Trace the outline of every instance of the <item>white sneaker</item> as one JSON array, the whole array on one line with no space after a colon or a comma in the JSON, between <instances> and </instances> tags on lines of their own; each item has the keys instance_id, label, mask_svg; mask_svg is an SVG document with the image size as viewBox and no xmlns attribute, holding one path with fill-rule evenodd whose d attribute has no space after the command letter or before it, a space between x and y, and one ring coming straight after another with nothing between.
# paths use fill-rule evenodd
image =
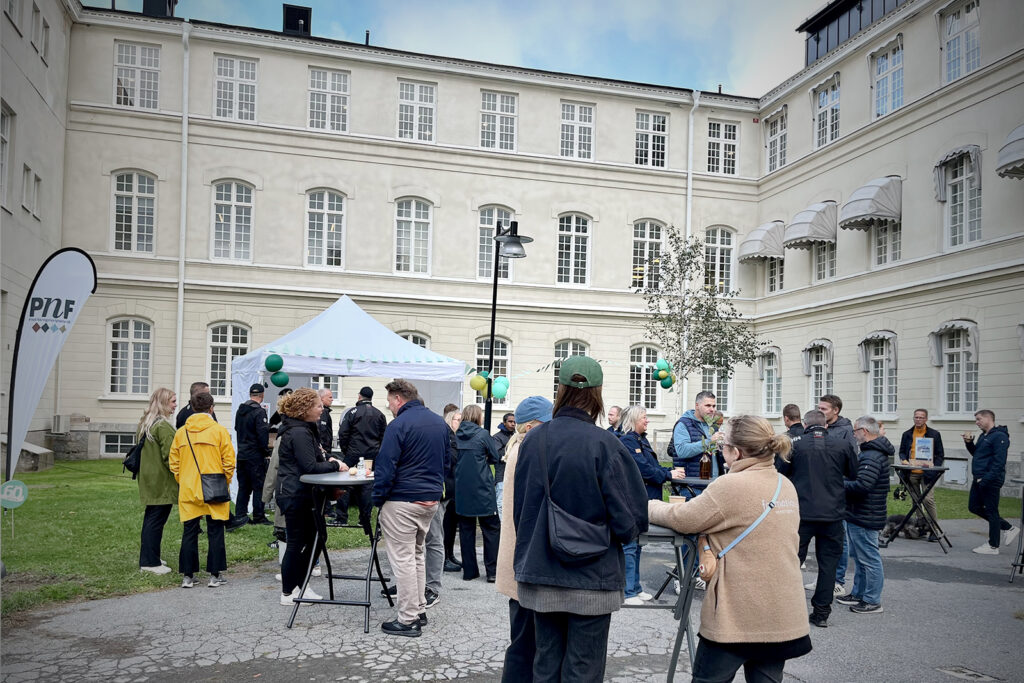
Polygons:
<instances>
[{"instance_id":1,"label":"white sneaker","mask_svg":"<svg viewBox=\"0 0 1024 683\"><path fill-rule=\"evenodd\" d=\"M318 565L313 568L311 576L315 577L320 577L322 576L322 572L321 567Z\"/></svg>"},{"instance_id":2,"label":"white sneaker","mask_svg":"<svg viewBox=\"0 0 1024 683\"><path fill-rule=\"evenodd\" d=\"M289 594L281 594L280 599L280 604L284 606L292 606L295 604L293 599L298 593L298 587Z\"/></svg>"},{"instance_id":3,"label":"white sneaker","mask_svg":"<svg viewBox=\"0 0 1024 683\"><path fill-rule=\"evenodd\" d=\"M163 566L167 566L167 563L163 560L161 558L160 563Z\"/></svg>"},{"instance_id":4,"label":"white sneaker","mask_svg":"<svg viewBox=\"0 0 1024 683\"><path fill-rule=\"evenodd\" d=\"M140 567L140 571L150 572L154 574L161 575L166 574L171 572L171 570L168 566L164 565L148 567Z\"/></svg>"},{"instance_id":5,"label":"white sneaker","mask_svg":"<svg viewBox=\"0 0 1024 683\"><path fill-rule=\"evenodd\" d=\"M302 596L303 598L307 599L320 600L324 598L320 595L316 593L308 585Z\"/></svg>"},{"instance_id":6,"label":"white sneaker","mask_svg":"<svg viewBox=\"0 0 1024 683\"><path fill-rule=\"evenodd\" d=\"M625 599L623 604L629 606L639 606L645 604L643 600L638 596L634 596Z\"/></svg>"},{"instance_id":7,"label":"white sneaker","mask_svg":"<svg viewBox=\"0 0 1024 683\"><path fill-rule=\"evenodd\" d=\"M801 570L805 570L806 568L806 562L805 562L801 564L800 567Z\"/></svg>"},{"instance_id":8,"label":"white sneaker","mask_svg":"<svg viewBox=\"0 0 1024 683\"><path fill-rule=\"evenodd\" d=\"M706 590L707 585L705 581L698 577L696 580L695 586L697 590Z\"/></svg>"},{"instance_id":9,"label":"white sneaker","mask_svg":"<svg viewBox=\"0 0 1024 683\"><path fill-rule=\"evenodd\" d=\"M183 577L181 587L184 588L191 589L194 585L194 579L191 575L187 575Z\"/></svg>"},{"instance_id":10,"label":"white sneaker","mask_svg":"<svg viewBox=\"0 0 1024 683\"><path fill-rule=\"evenodd\" d=\"M840 596L845 594L845 586L837 582L834 587L834 596Z\"/></svg>"},{"instance_id":11,"label":"white sneaker","mask_svg":"<svg viewBox=\"0 0 1024 683\"><path fill-rule=\"evenodd\" d=\"M681 587L680 583L678 579L677 579L673 581L674 585L674 591L676 595L680 595L681 593Z\"/></svg>"},{"instance_id":12,"label":"white sneaker","mask_svg":"<svg viewBox=\"0 0 1024 683\"><path fill-rule=\"evenodd\" d=\"M275 581L280 582L282 581L282 575L279 573L278 573L274 575Z\"/></svg>"},{"instance_id":13,"label":"white sneaker","mask_svg":"<svg viewBox=\"0 0 1024 683\"><path fill-rule=\"evenodd\" d=\"M653 599L653 595L643 591L636 596L645 602L649 601Z\"/></svg>"},{"instance_id":14,"label":"white sneaker","mask_svg":"<svg viewBox=\"0 0 1024 683\"><path fill-rule=\"evenodd\" d=\"M1020 530L1018 527L1011 526L1011 529L1007 530L1003 533L1003 545L1008 545L1018 537Z\"/></svg>"},{"instance_id":15,"label":"white sneaker","mask_svg":"<svg viewBox=\"0 0 1024 683\"><path fill-rule=\"evenodd\" d=\"M813 581L808 583L804 584L804 589L812 591L816 589L816 581Z\"/></svg>"},{"instance_id":16,"label":"white sneaker","mask_svg":"<svg viewBox=\"0 0 1024 683\"><path fill-rule=\"evenodd\" d=\"M973 549L972 552L979 554L995 555L999 555L999 549L990 545L987 542Z\"/></svg>"}]
</instances>

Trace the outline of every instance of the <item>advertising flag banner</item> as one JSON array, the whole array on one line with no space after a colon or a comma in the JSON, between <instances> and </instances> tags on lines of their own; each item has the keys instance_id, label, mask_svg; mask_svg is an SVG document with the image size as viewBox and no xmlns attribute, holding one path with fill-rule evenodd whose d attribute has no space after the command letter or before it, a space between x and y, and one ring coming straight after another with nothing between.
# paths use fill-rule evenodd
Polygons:
<instances>
[{"instance_id":1,"label":"advertising flag banner","mask_svg":"<svg viewBox=\"0 0 1024 683\"><path fill-rule=\"evenodd\" d=\"M51 254L38 271L26 298L19 322L12 362L10 388L8 396L8 444L5 468L5 481L12 478L28 430L51 370L78 316L90 295L95 292L97 280L95 266L91 258L82 250L75 248L65 248Z\"/></svg>"}]
</instances>

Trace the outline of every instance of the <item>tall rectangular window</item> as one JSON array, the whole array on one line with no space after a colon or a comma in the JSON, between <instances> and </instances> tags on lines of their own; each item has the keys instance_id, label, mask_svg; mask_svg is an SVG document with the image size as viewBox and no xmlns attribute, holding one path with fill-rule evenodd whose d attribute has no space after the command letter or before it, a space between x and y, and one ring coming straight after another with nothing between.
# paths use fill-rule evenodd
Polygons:
<instances>
[{"instance_id":1,"label":"tall rectangular window","mask_svg":"<svg viewBox=\"0 0 1024 683\"><path fill-rule=\"evenodd\" d=\"M582 355L586 355L587 351L587 347L583 342L572 340L567 340L555 344L554 351L555 360L553 366L553 389L552 400L556 399L559 386L559 379L558 377L562 360L571 356Z\"/></svg>"},{"instance_id":2,"label":"tall rectangular window","mask_svg":"<svg viewBox=\"0 0 1024 683\"><path fill-rule=\"evenodd\" d=\"M14 116L4 104L0 109L0 204L6 205L9 182L10 149L14 123Z\"/></svg>"},{"instance_id":3,"label":"tall rectangular window","mask_svg":"<svg viewBox=\"0 0 1024 683\"><path fill-rule=\"evenodd\" d=\"M768 415L781 413L782 405L782 389L778 355L774 353L767 353L762 356L763 370L763 384L762 388L763 394L763 412Z\"/></svg>"},{"instance_id":4,"label":"tall rectangular window","mask_svg":"<svg viewBox=\"0 0 1024 683\"><path fill-rule=\"evenodd\" d=\"M947 218L949 241L951 247L961 246L966 243L981 240L981 189L978 185L976 173L969 154L962 154L946 164L946 176Z\"/></svg>"},{"instance_id":5,"label":"tall rectangular window","mask_svg":"<svg viewBox=\"0 0 1024 683\"><path fill-rule=\"evenodd\" d=\"M653 374L658 358L657 348L642 346L630 350L629 388L628 392L630 405L640 405L647 409L658 409L658 381L653 378Z\"/></svg>"},{"instance_id":6,"label":"tall rectangular window","mask_svg":"<svg viewBox=\"0 0 1024 683\"><path fill-rule=\"evenodd\" d=\"M903 45L898 45L877 55L874 60L874 84L875 118L880 118L902 107L903 101Z\"/></svg>"},{"instance_id":7,"label":"tall rectangular window","mask_svg":"<svg viewBox=\"0 0 1024 683\"><path fill-rule=\"evenodd\" d=\"M870 401L872 413L890 414L897 412L897 379L896 368L891 361L888 345L894 342L889 340L877 339L869 342L869 365Z\"/></svg>"},{"instance_id":8,"label":"tall rectangular window","mask_svg":"<svg viewBox=\"0 0 1024 683\"><path fill-rule=\"evenodd\" d=\"M840 87L837 79L827 85L822 86L815 94L815 139L817 149L839 138L840 104Z\"/></svg>"},{"instance_id":9,"label":"tall rectangular window","mask_svg":"<svg viewBox=\"0 0 1024 683\"><path fill-rule=\"evenodd\" d=\"M561 102L560 156L565 157L588 160L593 159L594 105L565 102Z\"/></svg>"},{"instance_id":10,"label":"tall rectangular window","mask_svg":"<svg viewBox=\"0 0 1024 683\"><path fill-rule=\"evenodd\" d=\"M495 231L498 226L507 227L511 220L511 212L504 208L493 206L480 208L479 215L478 238L478 277L489 279L493 277L494 256L496 244L494 240ZM501 257L498 266L498 278L506 280L510 277L509 259Z\"/></svg>"},{"instance_id":11,"label":"tall rectangular window","mask_svg":"<svg viewBox=\"0 0 1024 683\"><path fill-rule=\"evenodd\" d=\"M723 228L711 228L705 231L705 256L704 271L705 287L709 288L718 293L725 293L731 291L732 251L733 247L733 233Z\"/></svg>"},{"instance_id":12,"label":"tall rectangular window","mask_svg":"<svg viewBox=\"0 0 1024 683\"><path fill-rule=\"evenodd\" d=\"M708 126L708 144L707 169L709 173L719 173L732 175L736 174L738 123L709 121Z\"/></svg>"},{"instance_id":13,"label":"tall rectangular window","mask_svg":"<svg viewBox=\"0 0 1024 683\"><path fill-rule=\"evenodd\" d=\"M767 125L768 143L768 149L767 160L768 172L774 171L786 165L787 145L787 113L783 112L769 121Z\"/></svg>"},{"instance_id":14,"label":"tall rectangular window","mask_svg":"<svg viewBox=\"0 0 1024 683\"><path fill-rule=\"evenodd\" d=\"M428 84L399 81L399 105L398 138L424 142L434 142L435 113L435 85Z\"/></svg>"},{"instance_id":15,"label":"tall rectangular window","mask_svg":"<svg viewBox=\"0 0 1024 683\"><path fill-rule=\"evenodd\" d=\"M495 337L494 346L493 363L491 377L508 376L509 371L510 345L507 341ZM478 373L488 369L490 342L489 338L478 339L476 345L476 360ZM509 405L511 401L510 395L506 394L505 398L499 399L495 397L492 401L492 405ZM476 395L476 403L485 404L485 395L479 391Z\"/></svg>"},{"instance_id":16,"label":"tall rectangular window","mask_svg":"<svg viewBox=\"0 0 1024 683\"><path fill-rule=\"evenodd\" d=\"M771 293L782 291L784 287L784 259L780 258L769 258L766 263L767 291Z\"/></svg>"},{"instance_id":17,"label":"tall rectangular window","mask_svg":"<svg viewBox=\"0 0 1024 683\"><path fill-rule=\"evenodd\" d=\"M972 413L978 410L978 364L974 355L968 353L967 331L962 330L954 330L945 334L942 339L943 356L942 361L944 400L944 408L947 413Z\"/></svg>"},{"instance_id":18,"label":"tall rectangular window","mask_svg":"<svg viewBox=\"0 0 1024 683\"><path fill-rule=\"evenodd\" d=\"M114 222L113 247L115 251L150 253L154 252L155 194L155 179L147 174L131 171L117 172L114 177Z\"/></svg>"},{"instance_id":19,"label":"tall rectangular window","mask_svg":"<svg viewBox=\"0 0 1024 683\"><path fill-rule=\"evenodd\" d=\"M41 178L28 166L24 164L23 169L22 202L22 207L34 216L38 218L40 214Z\"/></svg>"},{"instance_id":20,"label":"tall rectangular window","mask_svg":"<svg viewBox=\"0 0 1024 683\"><path fill-rule=\"evenodd\" d=\"M406 199L396 203L396 272L429 273L430 236L431 232L431 205L424 200Z\"/></svg>"},{"instance_id":21,"label":"tall rectangular window","mask_svg":"<svg viewBox=\"0 0 1024 683\"><path fill-rule=\"evenodd\" d=\"M251 255L253 192L249 186L237 182L228 181L214 184L214 223L213 258L224 259L239 261L251 261Z\"/></svg>"},{"instance_id":22,"label":"tall rectangular window","mask_svg":"<svg viewBox=\"0 0 1024 683\"><path fill-rule=\"evenodd\" d=\"M151 325L147 322L135 319L123 319L111 322L108 329L109 365L109 393L148 394L150 389Z\"/></svg>"},{"instance_id":23,"label":"tall rectangular window","mask_svg":"<svg viewBox=\"0 0 1024 683\"><path fill-rule=\"evenodd\" d=\"M311 68L309 72L309 128L333 132L348 132L349 92L349 74L341 71Z\"/></svg>"},{"instance_id":24,"label":"tall rectangular window","mask_svg":"<svg viewBox=\"0 0 1024 683\"><path fill-rule=\"evenodd\" d=\"M307 193L307 265L331 268L341 268L343 264L344 226L344 198L341 194L327 190L316 190Z\"/></svg>"},{"instance_id":25,"label":"tall rectangular window","mask_svg":"<svg viewBox=\"0 0 1024 683\"><path fill-rule=\"evenodd\" d=\"M662 242L662 226L654 221L639 221L634 223L632 271L631 287L635 288L658 287L660 279L659 265Z\"/></svg>"},{"instance_id":26,"label":"tall rectangular window","mask_svg":"<svg viewBox=\"0 0 1024 683\"><path fill-rule=\"evenodd\" d=\"M481 94L481 131L480 144L482 148L509 151L514 151L516 147L517 113L517 96L513 94L484 91Z\"/></svg>"},{"instance_id":27,"label":"tall rectangular window","mask_svg":"<svg viewBox=\"0 0 1024 683\"><path fill-rule=\"evenodd\" d=\"M635 164L641 166L666 167L667 133L667 115L660 113L637 111L636 116L635 147Z\"/></svg>"},{"instance_id":28,"label":"tall rectangular window","mask_svg":"<svg viewBox=\"0 0 1024 683\"><path fill-rule=\"evenodd\" d=\"M899 261L901 257L901 222L889 222L884 224L878 225L873 228L874 246L874 265L882 265Z\"/></svg>"},{"instance_id":29,"label":"tall rectangular window","mask_svg":"<svg viewBox=\"0 0 1024 683\"><path fill-rule=\"evenodd\" d=\"M589 237L590 223L589 219L576 213L559 217L557 268L557 283L588 284Z\"/></svg>"},{"instance_id":30,"label":"tall rectangular window","mask_svg":"<svg viewBox=\"0 0 1024 683\"><path fill-rule=\"evenodd\" d=\"M818 281L822 281L836 276L836 247L835 243L816 242L812 247L814 280Z\"/></svg>"},{"instance_id":31,"label":"tall rectangular window","mask_svg":"<svg viewBox=\"0 0 1024 683\"><path fill-rule=\"evenodd\" d=\"M257 60L222 56L216 56L215 91L215 118L242 121L255 121L257 100Z\"/></svg>"},{"instance_id":32,"label":"tall rectangular window","mask_svg":"<svg viewBox=\"0 0 1024 683\"><path fill-rule=\"evenodd\" d=\"M943 16L944 32L945 78L947 83L954 81L980 67L979 2L972 0L963 4L956 9L948 12Z\"/></svg>"},{"instance_id":33,"label":"tall rectangular window","mask_svg":"<svg viewBox=\"0 0 1024 683\"><path fill-rule=\"evenodd\" d=\"M215 397L231 397L231 365L233 360L244 355L249 352L249 343L250 331L241 325L230 323L217 323L209 327L208 334L208 353L210 392Z\"/></svg>"},{"instance_id":34,"label":"tall rectangular window","mask_svg":"<svg viewBox=\"0 0 1024 683\"><path fill-rule=\"evenodd\" d=\"M119 41L116 42L115 71L115 105L140 109L156 110L159 106L160 58L160 47Z\"/></svg>"},{"instance_id":35,"label":"tall rectangular window","mask_svg":"<svg viewBox=\"0 0 1024 683\"><path fill-rule=\"evenodd\" d=\"M20 8L22 0L4 0L4 10L20 33L20 28L18 25L21 19Z\"/></svg>"},{"instance_id":36,"label":"tall rectangular window","mask_svg":"<svg viewBox=\"0 0 1024 683\"><path fill-rule=\"evenodd\" d=\"M724 368L706 366L702 368L702 391L709 391L715 394L717 409L721 411L726 412L730 410L730 384L728 374Z\"/></svg>"},{"instance_id":37,"label":"tall rectangular window","mask_svg":"<svg viewBox=\"0 0 1024 683\"><path fill-rule=\"evenodd\" d=\"M811 393L809 404L816 405L819 398L824 395L833 393L833 373L831 363L825 348L821 346L815 346L808 350L810 357L810 377Z\"/></svg>"}]
</instances>

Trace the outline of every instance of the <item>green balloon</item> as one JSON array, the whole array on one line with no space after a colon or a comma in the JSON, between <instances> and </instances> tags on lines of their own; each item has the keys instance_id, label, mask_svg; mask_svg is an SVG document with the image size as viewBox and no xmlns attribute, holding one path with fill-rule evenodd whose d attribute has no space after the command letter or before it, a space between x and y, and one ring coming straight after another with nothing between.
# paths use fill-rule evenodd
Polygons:
<instances>
[{"instance_id":1,"label":"green balloon","mask_svg":"<svg viewBox=\"0 0 1024 683\"><path fill-rule=\"evenodd\" d=\"M666 389L670 388L673 384L673 380L671 376L666 377L660 381L661 387Z\"/></svg>"},{"instance_id":2,"label":"green balloon","mask_svg":"<svg viewBox=\"0 0 1024 683\"><path fill-rule=\"evenodd\" d=\"M493 397L497 399L502 399L506 396L508 389L508 385L500 383L495 383L492 390L493 392Z\"/></svg>"},{"instance_id":3,"label":"green balloon","mask_svg":"<svg viewBox=\"0 0 1024 683\"><path fill-rule=\"evenodd\" d=\"M663 359L658 359L655 366L659 370L669 370L670 368L669 363Z\"/></svg>"},{"instance_id":4,"label":"green balloon","mask_svg":"<svg viewBox=\"0 0 1024 683\"><path fill-rule=\"evenodd\" d=\"M502 385L506 387L506 389L509 387L510 383L509 379L505 376L499 376L493 380L495 385Z\"/></svg>"},{"instance_id":5,"label":"green balloon","mask_svg":"<svg viewBox=\"0 0 1024 683\"><path fill-rule=\"evenodd\" d=\"M288 384L290 379L288 374L281 371L277 371L272 375L270 379L272 384L278 387L284 387Z\"/></svg>"},{"instance_id":6,"label":"green balloon","mask_svg":"<svg viewBox=\"0 0 1024 683\"><path fill-rule=\"evenodd\" d=\"M270 373L275 373L281 370L283 366L283 358L277 354L270 354L265 360L265 367Z\"/></svg>"}]
</instances>

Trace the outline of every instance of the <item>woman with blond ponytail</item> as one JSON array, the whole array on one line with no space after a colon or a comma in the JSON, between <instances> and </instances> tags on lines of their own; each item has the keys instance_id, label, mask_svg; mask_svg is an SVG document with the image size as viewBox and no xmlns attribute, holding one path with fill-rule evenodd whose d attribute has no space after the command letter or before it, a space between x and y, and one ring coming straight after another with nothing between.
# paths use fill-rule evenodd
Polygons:
<instances>
[{"instance_id":1,"label":"woman with blond ponytail","mask_svg":"<svg viewBox=\"0 0 1024 683\"><path fill-rule=\"evenodd\" d=\"M158 388L153 392L137 428L137 438L145 438L140 460L138 476L140 501L145 507L141 536L141 542L139 562L140 570L164 575L172 570L160 559L160 552L163 530L173 505L178 499L178 485L169 467L169 454L176 430L169 420L176 408L177 402L175 392L165 388Z\"/></svg>"},{"instance_id":2,"label":"woman with blond ponytail","mask_svg":"<svg viewBox=\"0 0 1024 683\"><path fill-rule=\"evenodd\" d=\"M706 533L712 550L718 556L717 569L708 582L701 615L700 636L692 673L694 682L732 680L739 667L744 667L747 680L782 681L785 660L805 655L812 649L798 554L799 505L796 490L788 479L779 475L773 464L776 454L787 461L792 445L788 436L775 434L770 424L761 417L743 415L730 418L723 428L722 450L729 473L711 482L703 494L683 503L649 502L649 521L688 534Z\"/></svg>"}]
</instances>

